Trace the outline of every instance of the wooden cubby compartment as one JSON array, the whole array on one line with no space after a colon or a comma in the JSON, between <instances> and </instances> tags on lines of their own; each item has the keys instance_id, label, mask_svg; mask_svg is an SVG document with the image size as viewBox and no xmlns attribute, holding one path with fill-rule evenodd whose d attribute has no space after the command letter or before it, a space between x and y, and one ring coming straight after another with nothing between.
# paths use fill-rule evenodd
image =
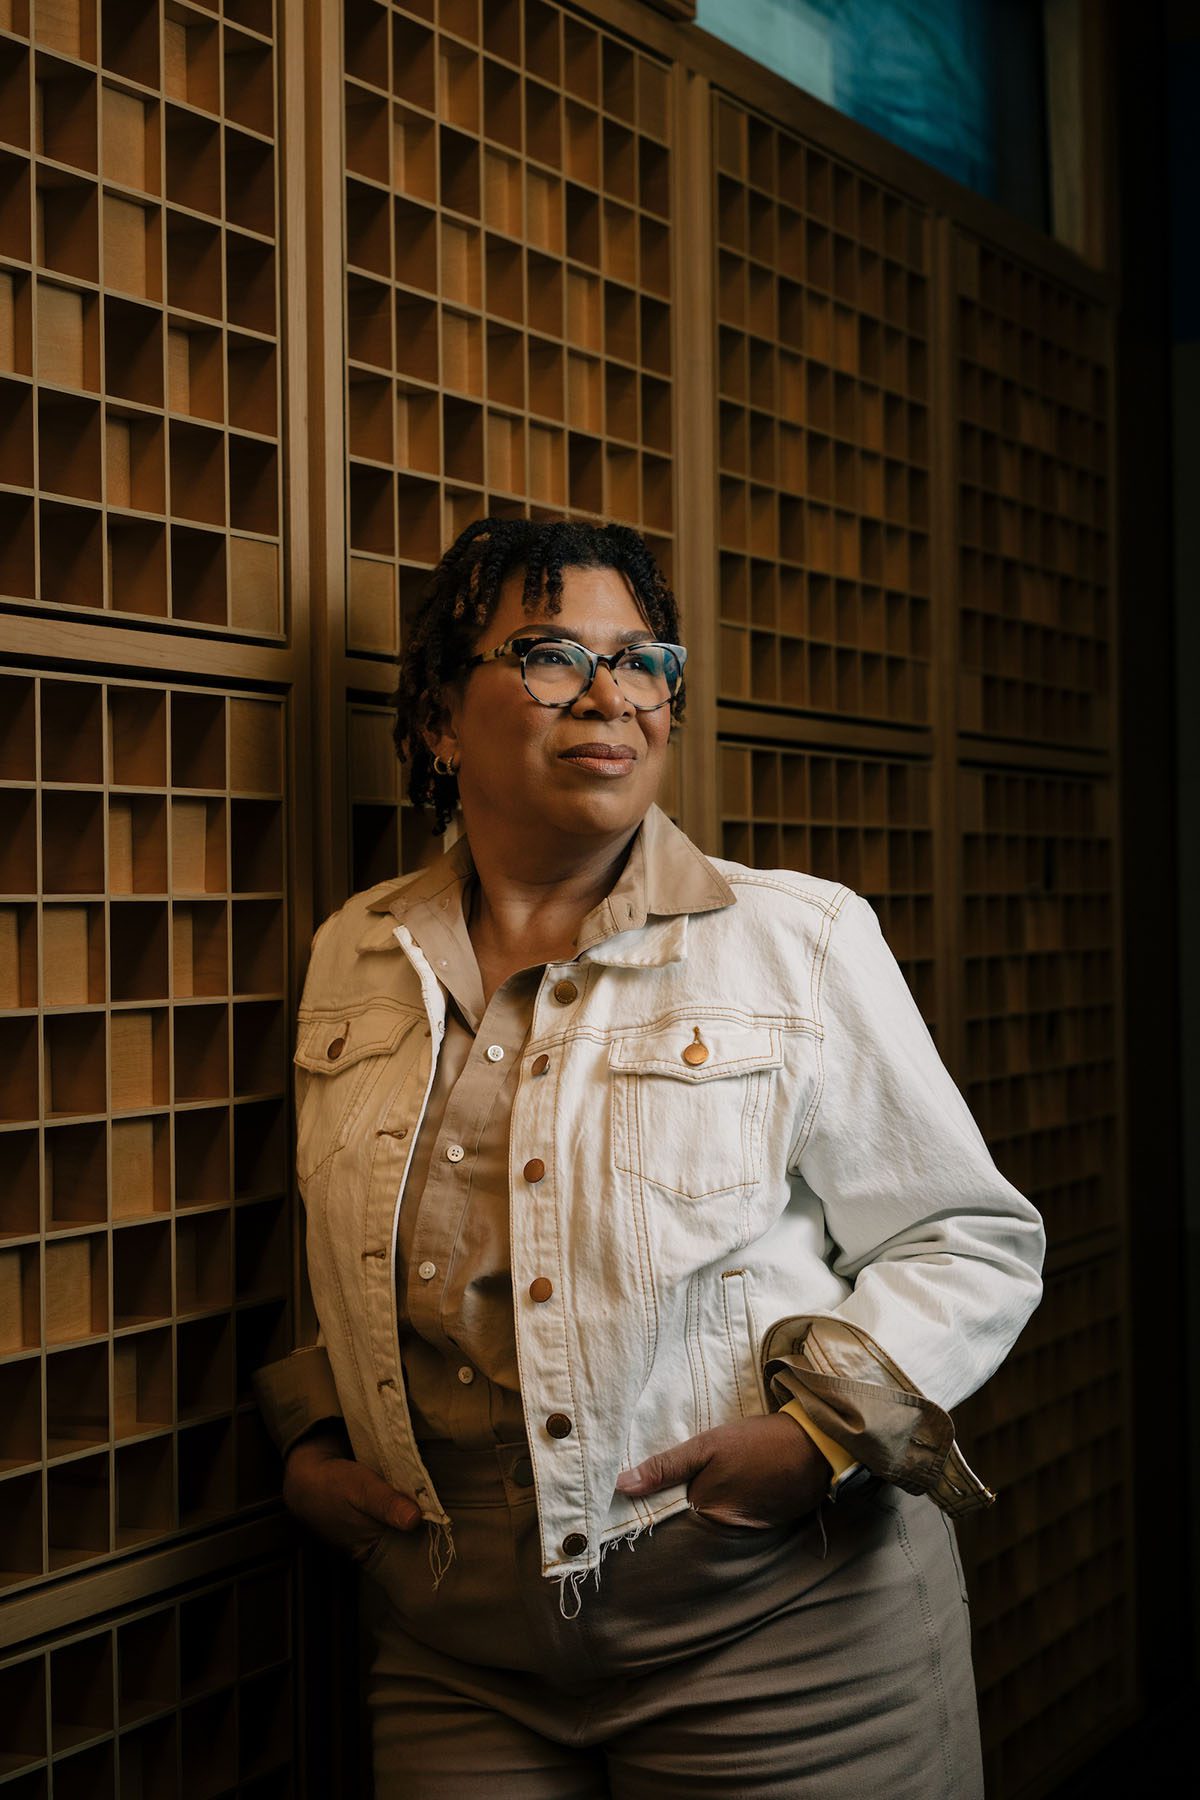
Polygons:
<instances>
[{"instance_id":1,"label":"wooden cubby compartment","mask_svg":"<svg viewBox=\"0 0 1200 1800\"><path fill-rule=\"evenodd\" d=\"M104 1333L108 1327L106 1239L101 1233L58 1238L44 1246L45 1297L43 1326L46 1345L63 1343Z\"/></svg>"},{"instance_id":2,"label":"wooden cubby compartment","mask_svg":"<svg viewBox=\"0 0 1200 1800\"><path fill-rule=\"evenodd\" d=\"M116 1495L116 1522L115 1545L117 1549L160 1537L174 1528L176 1521L174 1493L173 1448L170 1436L165 1434L120 1447L115 1451Z\"/></svg>"},{"instance_id":3,"label":"wooden cubby compartment","mask_svg":"<svg viewBox=\"0 0 1200 1800\"><path fill-rule=\"evenodd\" d=\"M222 334L220 329L180 318L172 321L167 332L167 404L171 412L220 423L224 420L225 404L222 356Z\"/></svg>"},{"instance_id":4,"label":"wooden cubby compartment","mask_svg":"<svg viewBox=\"0 0 1200 1800\"><path fill-rule=\"evenodd\" d=\"M49 603L74 607L98 608L104 605L104 542L101 512L44 500L39 505L41 580L41 599Z\"/></svg>"},{"instance_id":5,"label":"wooden cubby compartment","mask_svg":"<svg viewBox=\"0 0 1200 1800\"><path fill-rule=\"evenodd\" d=\"M40 1150L37 1130L6 1131L0 1138L0 1152L3 1156L7 1172L5 1185L0 1194L0 1240L36 1236L40 1227Z\"/></svg>"},{"instance_id":6,"label":"wooden cubby compartment","mask_svg":"<svg viewBox=\"0 0 1200 1800\"><path fill-rule=\"evenodd\" d=\"M34 1464L40 1465L42 1457L42 1410L40 1362L36 1356L28 1356L18 1360L0 1363L0 1420L4 1421L0 1433L0 1469L6 1476L11 1470Z\"/></svg>"},{"instance_id":7,"label":"wooden cubby compartment","mask_svg":"<svg viewBox=\"0 0 1200 1800\"><path fill-rule=\"evenodd\" d=\"M223 696L175 690L170 694L171 787L176 788L226 791L225 702Z\"/></svg>"},{"instance_id":8,"label":"wooden cubby compartment","mask_svg":"<svg viewBox=\"0 0 1200 1800\"><path fill-rule=\"evenodd\" d=\"M0 1248L0 1351L5 1354L39 1346L41 1339L40 1263L38 1246Z\"/></svg>"},{"instance_id":9,"label":"wooden cubby compartment","mask_svg":"<svg viewBox=\"0 0 1200 1800\"><path fill-rule=\"evenodd\" d=\"M278 1092L283 1082L283 1072L286 1068L284 1011L282 1001L239 1001L234 1006L233 1033L234 1092L240 1096L256 1096Z\"/></svg>"},{"instance_id":10,"label":"wooden cubby compartment","mask_svg":"<svg viewBox=\"0 0 1200 1800\"><path fill-rule=\"evenodd\" d=\"M138 1112L150 1107L165 1106L168 1102L169 1030L167 1013L164 1008L132 1009L111 1012L109 1019L111 1105L114 1112Z\"/></svg>"},{"instance_id":11,"label":"wooden cubby compartment","mask_svg":"<svg viewBox=\"0 0 1200 1800\"><path fill-rule=\"evenodd\" d=\"M227 910L224 902L199 902L184 904L176 902L172 910L172 989L175 999L225 995L229 992Z\"/></svg>"},{"instance_id":12,"label":"wooden cubby compartment","mask_svg":"<svg viewBox=\"0 0 1200 1800\"><path fill-rule=\"evenodd\" d=\"M229 325L271 336L277 335L277 273L274 247L229 227L225 233L227 316Z\"/></svg>"},{"instance_id":13,"label":"wooden cubby compartment","mask_svg":"<svg viewBox=\"0 0 1200 1800\"><path fill-rule=\"evenodd\" d=\"M223 532L173 524L170 533L171 612L175 618L199 624L224 625L228 620L227 557L228 540Z\"/></svg>"},{"instance_id":14,"label":"wooden cubby compartment","mask_svg":"<svg viewBox=\"0 0 1200 1800\"><path fill-rule=\"evenodd\" d=\"M33 392L25 382L0 381L0 482L33 490L36 485L34 466L34 415Z\"/></svg>"},{"instance_id":15,"label":"wooden cubby compartment","mask_svg":"<svg viewBox=\"0 0 1200 1800\"><path fill-rule=\"evenodd\" d=\"M113 901L110 910L111 989L113 1001L146 1000L166 1000L169 996L168 908L165 902ZM163 871L165 886L165 855Z\"/></svg>"},{"instance_id":16,"label":"wooden cubby compartment","mask_svg":"<svg viewBox=\"0 0 1200 1800\"><path fill-rule=\"evenodd\" d=\"M52 1744L55 1753L72 1749L113 1729L113 1649L111 1632L107 1630L83 1637L50 1652Z\"/></svg>"},{"instance_id":17,"label":"wooden cubby compartment","mask_svg":"<svg viewBox=\"0 0 1200 1800\"><path fill-rule=\"evenodd\" d=\"M159 689L109 687L107 695L108 741L109 750L108 777L113 785L123 787L139 786L161 787L166 785L166 696Z\"/></svg>"},{"instance_id":18,"label":"wooden cubby compartment","mask_svg":"<svg viewBox=\"0 0 1200 1800\"><path fill-rule=\"evenodd\" d=\"M226 847L227 814L224 800L180 798L172 795L170 806L171 858L171 886L174 894L224 893L228 887Z\"/></svg>"},{"instance_id":19,"label":"wooden cubby compartment","mask_svg":"<svg viewBox=\"0 0 1200 1800\"><path fill-rule=\"evenodd\" d=\"M228 1413L233 1404L233 1324L230 1317L217 1315L180 1321L177 1330L178 1356L177 1405L179 1423L187 1423Z\"/></svg>"},{"instance_id":20,"label":"wooden cubby compartment","mask_svg":"<svg viewBox=\"0 0 1200 1800\"><path fill-rule=\"evenodd\" d=\"M178 1209L202 1206L227 1205L231 1198L229 1116L228 1107L207 1107L178 1111L175 1115L175 1200Z\"/></svg>"},{"instance_id":21,"label":"wooden cubby compartment","mask_svg":"<svg viewBox=\"0 0 1200 1800\"><path fill-rule=\"evenodd\" d=\"M229 455L230 522L235 530L271 535L277 534L279 527L279 472L277 447L254 438L231 434L228 440Z\"/></svg>"},{"instance_id":22,"label":"wooden cubby compartment","mask_svg":"<svg viewBox=\"0 0 1200 1800\"><path fill-rule=\"evenodd\" d=\"M231 890L240 893L276 894L282 892L283 874L282 810L278 803L247 800L235 800L230 803L231 871Z\"/></svg>"},{"instance_id":23,"label":"wooden cubby compartment","mask_svg":"<svg viewBox=\"0 0 1200 1800\"><path fill-rule=\"evenodd\" d=\"M0 492L0 590L9 595L32 599L36 597L35 568L35 511L33 498Z\"/></svg>"},{"instance_id":24,"label":"wooden cubby compartment","mask_svg":"<svg viewBox=\"0 0 1200 1800\"><path fill-rule=\"evenodd\" d=\"M67 395L52 389L42 389L38 396L39 485L44 492L99 502L101 497L102 436L100 402L79 396Z\"/></svg>"},{"instance_id":25,"label":"wooden cubby compartment","mask_svg":"<svg viewBox=\"0 0 1200 1800\"><path fill-rule=\"evenodd\" d=\"M16 905L0 903L0 1009L17 1009L35 1007L38 1003L38 925L36 908L32 904Z\"/></svg>"},{"instance_id":26,"label":"wooden cubby compartment","mask_svg":"<svg viewBox=\"0 0 1200 1800\"><path fill-rule=\"evenodd\" d=\"M171 1198L168 1119L164 1116L113 1120L110 1127L111 1174L110 1178L111 1212L113 1218L139 1217L170 1210Z\"/></svg>"},{"instance_id":27,"label":"wooden cubby compartment","mask_svg":"<svg viewBox=\"0 0 1200 1800\"><path fill-rule=\"evenodd\" d=\"M284 967L285 937L282 903L274 901L243 901L235 902L233 913L233 992L239 994L276 994L283 992L285 973Z\"/></svg>"},{"instance_id":28,"label":"wooden cubby compartment","mask_svg":"<svg viewBox=\"0 0 1200 1800\"><path fill-rule=\"evenodd\" d=\"M228 1015L226 1006L196 1003L177 1006L173 1011L175 1101L180 1102L226 1098L230 1092L229 1079Z\"/></svg>"},{"instance_id":29,"label":"wooden cubby compartment","mask_svg":"<svg viewBox=\"0 0 1200 1800\"><path fill-rule=\"evenodd\" d=\"M98 282L100 233L98 193L94 183L43 164L39 165L35 189L36 261L40 266L62 275L93 283Z\"/></svg>"},{"instance_id":30,"label":"wooden cubby compartment","mask_svg":"<svg viewBox=\"0 0 1200 1800\"><path fill-rule=\"evenodd\" d=\"M44 1094L45 1113L48 1118L76 1114L103 1114L107 1104L105 1052L104 1015L99 1012L81 1013L49 1013L43 1016Z\"/></svg>"},{"instance_id":31,"label":"wooden cubby compartment","mask_svg":"<svg viewBox=\"0 0 1200 1800\"><path fill-rule=\"evenodd\" d=\"M81 1448L108 1444L111 1433L109 1401L108 1345L93 1344L73 1349L54 1352L46 1357L46 1455L51 1460L75 1453Z\"/></svg>"},{"instance_id":32,"label":"wooden cubby compartment","mask_svg":"<svg viewBox=\"0 0 1200 1800\"><path fill-rule=\"evenodd\" d=\"M166 220L167 301L172 308L216 320L222 317L222 278L221 233L218 227L184 213L168 209Z\"/></svg>"},{"instance_id":33,"label":"wooden cubby compartment","mask_svg":"<svg viewBox=\"0 0 1200 1800\"><path fill-rule=\"evenodd\" d=\"M101 172L105 182L158 196L161 186L160 145L161 107L156 99L133 93L106 81L101 90L100 152Z\"/></svg>"},{"instance_id":34,"label":"wooden cubby compartment","mask_svg":"<svg viewBox=\"0 0 1200 1800\"><path fill-rule=\"evenodd\" d=\"M286 1298L288 1259L288 1222L283 1202L273 1200L239 1208L235 1215L235 1290L238 1301Z\"/></svg>"},{"instance_id":35,"label":"wooden cubby compartment","mask_svg":"<svg viewBox=\"0 0 1200 1800\"><path fill-rule=\"evenodd\" d=\"M288 1318L289 1308L286 1301L281 1300L240 1308L235 1313L235 1366L236 1396L238 1404L253 1402L252 1378L257 1369L276 1358L287 1354L290 1342Z\"/></svg>"},{"instance_id":36,"label":"wooden cubby compartment","mask_svg":"<svg viewBox=\"0 0 1200 1800\"><path fill-rule=\"evenodd\" d=\"M5 1019L0 1016L0 1066L5 1072L0 1084L0 1121L13 1121L17 1123L38 1118L38 1021L34 1019Z\"/></svg>"},{"instance_id":37,"label":"wooden cubby compartment","mask_svg":"<svg viewBox=\"0 0 1200 1800\"><path fill-rule=\"evenodd\" d=\"M112 1235L113 1323L117 1329L151 1323L171 1316L171 1226L164 1221L124 1225Z\"/></svg>"},{"instance_id":38,"label":"wooden cubby compartment","mask_svg":"<svg viewBox=\"0 0 1200 1800\"><path fill-rule=\"evenodd\" d=\"M108 1451L87 1457L58 1464L49 1469L46 1476L47 1513L50 1569L55 1571L108 1553L111 1547L109 1525L110 1489L110 1461Z\"/></svg>"},{"instance_id":39,"label":"wooden cubby compartment","mask_svg":"<svg viewBox=\"0 0 1200 1800\"><path fill-rule=\"evenodd\" d=\"M112 609L160 618L167 615L168 606L166 530L163 525L145 520L119 518L110 515L106 522L108 603Z\"/></svg>"},{"instance_id":40,"label":"wooden cubby compartment","mask_svg":"<svg viewBox=\"0 0 1200 1800\"><path fill-rule=\"evenodd\" d=\"M46 1230L77 1227L81 1223L104 1223L108 1215L108 1150L105 1123L98 1122L47 1129L45 1139L45 1158Z\"/></svg>"},{"instance_id":41,"label":"wooden cubby compartment","mask_svg":"<svg viewBox=\"0 0 1200 1800\"><path fill-rule=\"evenodd\" d=\"M113 895L165 894L167 886L167 804L162 795L110 793L108 803L108 844L109 890Z\"/></svg>"},{"instance_id":42,"label":"wooden cubby compartment","mask_svg":"<svg viewBox=\"0 0 1200 1800\"><path fill-rule=\"evenodd\" d=\"M165 470L163 421L109 402L105 419L105 461L106 499L109 507L161 514L165 509ZM144 606L132 610L149 610Z\"/></svg>"},{"instance_id":43,"label":"wooden cubby compartment","mask_svg":"<svg viewBox=\"0 0 1200 1800\"><path fill-rule=\"evenodd\" d=\"M277 1100L239 1102L234 1109L234 1196L238 1201L282 1194L287 1186L287 1114L285 1102Z\"/></svg>"},{"instance_id":44,"label":"wooden cubby compartment","mask_svg":"<svg viewBox=\"0 0 1200 1800\"><path fill-rule=\"evenodd\" d=\"M237 428L267 437L277 437L279 432L277 355L276 345L230 331L226 340L230 424Z\"/></svg>"},{"instance_id":45,"label":"wooden cubby compartment","mask_svg":"<svg viewBox=\"0 0 1200 1800\"><path fill-rule=\"evenodd\" d=\"M123 1336L113 1343L113 1433L116 1440L171 1426L173 1407L171 1329L161 1328Z\"/></svg>"},{"instance_id":46,"label":"wooden cubby compartment","mask_svg":"<svg viewBox=\"0 0 1200 1800\"><path fill-rule=\"evenodd\" d=\"M163 329L161 312L133 300L107 295L104 299L105 387L111 396L144 406L159 407L163 402Z\"/></svg>"},{"instance_id":47,"label":"wooden cubby compartment","mask_svg":"<svg viewBox=\"0 0 1200 1800\"><path fill-rule=\"evenodd\" d=\"M163 61L162 88L167 96L191 107L215 114L220 113L221 63L219 28L217 21L192 10L184 12L178 10L164 17L162 48Z\"/></svg>"},{"instance_id":48,"label":"wooden cubby compartment","mask_svg":"<svg viewBox=\"0 0 1200 1800\"><path fill-rule=\"evenodd\" d=\"M175 1311L178 1316L227 1308L232 1299L230 1216L228 1212L202 1211L177 1220L175 1257L176 1277Z\"/></svg>"},{"instance_id":49,"label":"wooden cubby compartment","mask_svg":"<svg viewBox=\"0 0 1200 1800\"><path fill-rule=\"evenodd\" d=\"M178 1432L179 1502L180 1524L187 1527L227 1515L234 1503L234 1467L232 1426L227 1418L183 1427ZM184 1627L184 1691L200 1683L197 1679L200 1670L233 1665L232 1609L230 1605L229 1639L211 1640L207 1658L191 1643L191 1627ZM220 1630L217 1620L210 1621L209 1631Z\"/></svg>"},{"instance_id":50,"label":"wooden cubby compartment","mask_svg":"<svg viewBox=\"0 0 1200 1800\"><path fill-rule=\"evenodd\" d=\"M283 776L282 707L274 700L231 696L229 706L230 788L235 793L279 794L282 789Z\"/></svg>"},{"instance_id":51,"label":"wooden cubby compartment","mask_svg":"<svg viewBox=\"0 0 1200 1800\"><path fill-rule=\"evenodd\" d=\"M178 1700L178 1641L177 1614L173 1606L121 1623L117 1629L118 1688L117 1693L118 1722L123 1727L136 1724L139 1720L172 1708Z\"/></svg>"},{"instance_id":52,"label":"wooden cubby compartment","mask_svg":"<svg viewBox=\"0 0 1200 1800\"><path fill-rule=\"evenodd\" d=\"M259 138L226 125L224 130L225 184L225 215L232 224L264 237L274 237L276 228L275 195L275 154L273 146Z\"/></svg>"}]
</instances>

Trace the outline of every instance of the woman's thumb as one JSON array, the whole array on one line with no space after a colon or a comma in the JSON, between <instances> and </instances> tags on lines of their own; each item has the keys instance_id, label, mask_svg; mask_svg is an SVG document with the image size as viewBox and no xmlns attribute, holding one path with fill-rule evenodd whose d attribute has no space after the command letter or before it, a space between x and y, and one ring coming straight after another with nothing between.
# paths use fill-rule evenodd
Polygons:
<instances>
[{"instance_id":1,"label":"woman's thumb","mask_svg":"<svg viewBox=\"0 0 1200 1800\"><path fill-rule=\"evenodd\" d=\"M375 1472L359 1465L363 1481L357 1504L382 1525L392 1529L404 1531L413 1529L421 1520L421 1510L414 1499L394 1488Z\"/></svg>"}]
</instances>

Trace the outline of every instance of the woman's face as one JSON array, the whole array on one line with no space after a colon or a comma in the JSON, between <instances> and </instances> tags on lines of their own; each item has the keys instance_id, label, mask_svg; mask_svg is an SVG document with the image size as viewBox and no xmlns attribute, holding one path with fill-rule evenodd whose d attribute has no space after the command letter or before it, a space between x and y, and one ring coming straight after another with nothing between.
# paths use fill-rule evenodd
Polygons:
<instances>
[{"instance_id":1,"label":"woman's face","mask_svg":"<svg viewBox=\"0 0 1200 1800\"><path fill-rule=\"evenodd\" d=\"M458 760L459 789L469 836L560 838L583 843L626 836L638 825L655 798L662 774L671 722L671 706L640 713L624 698L611 672L599 667L594 683L569 707L544 707L526 691L516 656L472 668L450 691L442 732L429 734L434 753ZM496 612L475 643L476 653L499 646L512 636L545 634L569 638L596 652L610 653L653 636L623 576L617 570L566 567L559 613L527 612L520 601L525 571L512 572L502 587Z\"/></svg>"}]
</instances>

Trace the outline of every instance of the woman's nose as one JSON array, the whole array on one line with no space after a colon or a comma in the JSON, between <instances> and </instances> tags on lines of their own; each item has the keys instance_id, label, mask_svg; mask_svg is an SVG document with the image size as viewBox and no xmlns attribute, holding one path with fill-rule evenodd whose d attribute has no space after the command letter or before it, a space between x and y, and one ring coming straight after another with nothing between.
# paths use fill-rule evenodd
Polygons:
<instances>
[{"instance_id":1,"label":"woman's nose","mask_svg":"<svg viewBox=\"0 0 1200 1800\"><path fill-rule=\"evenodd\" d=\"M612 673L606 666L598 665L593 681L572 706L572 712L579 716L594 714L607 718L615 718L633 710Z\"/></svg>"}]
</instances>

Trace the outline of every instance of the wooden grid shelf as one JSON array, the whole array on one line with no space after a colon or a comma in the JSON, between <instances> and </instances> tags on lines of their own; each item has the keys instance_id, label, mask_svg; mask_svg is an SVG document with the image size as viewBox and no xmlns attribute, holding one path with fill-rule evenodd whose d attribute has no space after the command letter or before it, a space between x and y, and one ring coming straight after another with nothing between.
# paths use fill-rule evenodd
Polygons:
<instances>
[{"instance_id":1,"label":"wooden grid shelf","mask_svg":"<svg viewBox=\"0 0 1200 1800\"><path fill-rule=\"evenodd\" d=\"M957 234L955 249L958 511L961 629L959 700L962 728L990 735L1096 748L1107 745L1110 729L1109 443L1112 402L1108 322L1102 309L964 234Z\"/></svg>"},{"instance_id":2,"label":"wooden grid shelf","mask_svg":"<svg viewBox=\"0 0 1200 1800\"><path fill-rule=\"evenodd\" d=\"M480 515L616 518L642 529L669 573L675 524L671 406L671 119L668 72L662 63L546 0L508 0L502 5L393 6L349 0L344 32L347 495L347 648L368 656L395 656L427 572L456 533Z\"/></svg>"},{"instance_id":3,"label":"wooden grid shelf","mask_svg":"<svg viewBox=\"0 0 1200 1800\"><path fill-rule=\"evenodd\" d=\"M1111 1253L1048 1278L1043 1300L1004 1367L980 1393L958 1409L957 1421L967 1453L1001 1495L996 1508L962 1522L961 1533L973 1601L973 1648L985 1744L991 1745L989 1782L997 1791L1016 1792L1131 1700L1133 1689L1133 1612L1126 1357L1122 1322L1127 1308L1123 1258Z\"/></svg>"},{"instance_id":4,"label":"wooden grid shelf","mask_svg":"<svg viewBox=\"0 0 1200 1800\"><path fill-rule=\"evenodd\" d=\"M78 1800L111 1800L136 1794L150 1800L222 1794L253 1800L290 1800L295 1791L292 1761L293 1713L292 1576L286 1564L266 1563L158 1606L137 1610L98 1630L56 1635L36 1652L0 1662L0 1714L6 1721L4 1792L25 1799L51 1792ZM168 1469L157 1446L146 1441L118 1451L116 1505L128 1543L137 1543L154 1512L146 1513L146 1494L166 1494ZM70 1492L86 1494L82 1478Z\"/></svg>"},{"instance_id":5,"label":"wooden grid shelf","mask_svg":"<svg viewBox=\"0 0 1200 1800\"><path fill-rule=\"evenodd\" d=\"M923 725L930 717L929 236L926 216L917 206L722 94L713 98L715 271L720 573L720 695L723 700Z\"/></svg>"},{"instance_id":6,"label":"wooden grid shelf","mask_svg":"<svg viewBox=\"0 0 1200 1800\"><path fill-rule=\"evenodd\" d=\"M274 1479L248 1385L257 1364L286 1346L288 1326L286 940L282 702L259 694L7 671L0 678L0 823L8 824L0 897L0 1150L7 1170L0 1223L0 1516L13 1526L0 1585L15 1586L269 1499Z\"/></svg>"},{"instance_id":7,"label":"wooden grid shelf","mask_svg":"<svg viewBox=\"0 0 1200 1800\"><path fill-rule=\"evenodd\" d=\"M756 867L802 870L829 880L844 881L870 901L930 1029L934 1030L936 1010L934 963L936 938L930 765L891 758L780 748L729 739L719 746L719 792L723 856Z\"/></svg>"},{"instance_id":8,"label":"wooden grid shelf","mask_svg":"<svg viewBox=\"0 0 1200 1800\"><path fill-rule=\"evenodd\" d=\"M448 845L452 838L433 835L431 814L413 807L402 793L404 771L398 762L392 741L394 714L381 705L353 702L347 709L351 879L352 892L430 864Z\"/></svg>"},{"instance_id":9,"label":"wooden grid shelf","mask_svg":"<svg viewBox=\"0 0 1200 1800\"><path fill-rule=\"evenodd\" d=\"M8 10L0 47L0 449L0 594L46 606L270 637L283 631L280 436L276 54L273 0L216 7L151 0L42 0Z\"/></svg>"},{"instance_id":10,"label":"wooden grid shelf","mask_svg":"<svg viewBox=\"0 0 1200 1800\"><path fill-rule=\"evenodd\" d=\"M1052 1243L1060 1247L1122 1223L1117 1178L1117 948L1113 901L1113 792L1108 779L965 767L959 771L965 995L965 1095L1002 1168L1042 1211Z\"/></svg>"}]
</instances>

